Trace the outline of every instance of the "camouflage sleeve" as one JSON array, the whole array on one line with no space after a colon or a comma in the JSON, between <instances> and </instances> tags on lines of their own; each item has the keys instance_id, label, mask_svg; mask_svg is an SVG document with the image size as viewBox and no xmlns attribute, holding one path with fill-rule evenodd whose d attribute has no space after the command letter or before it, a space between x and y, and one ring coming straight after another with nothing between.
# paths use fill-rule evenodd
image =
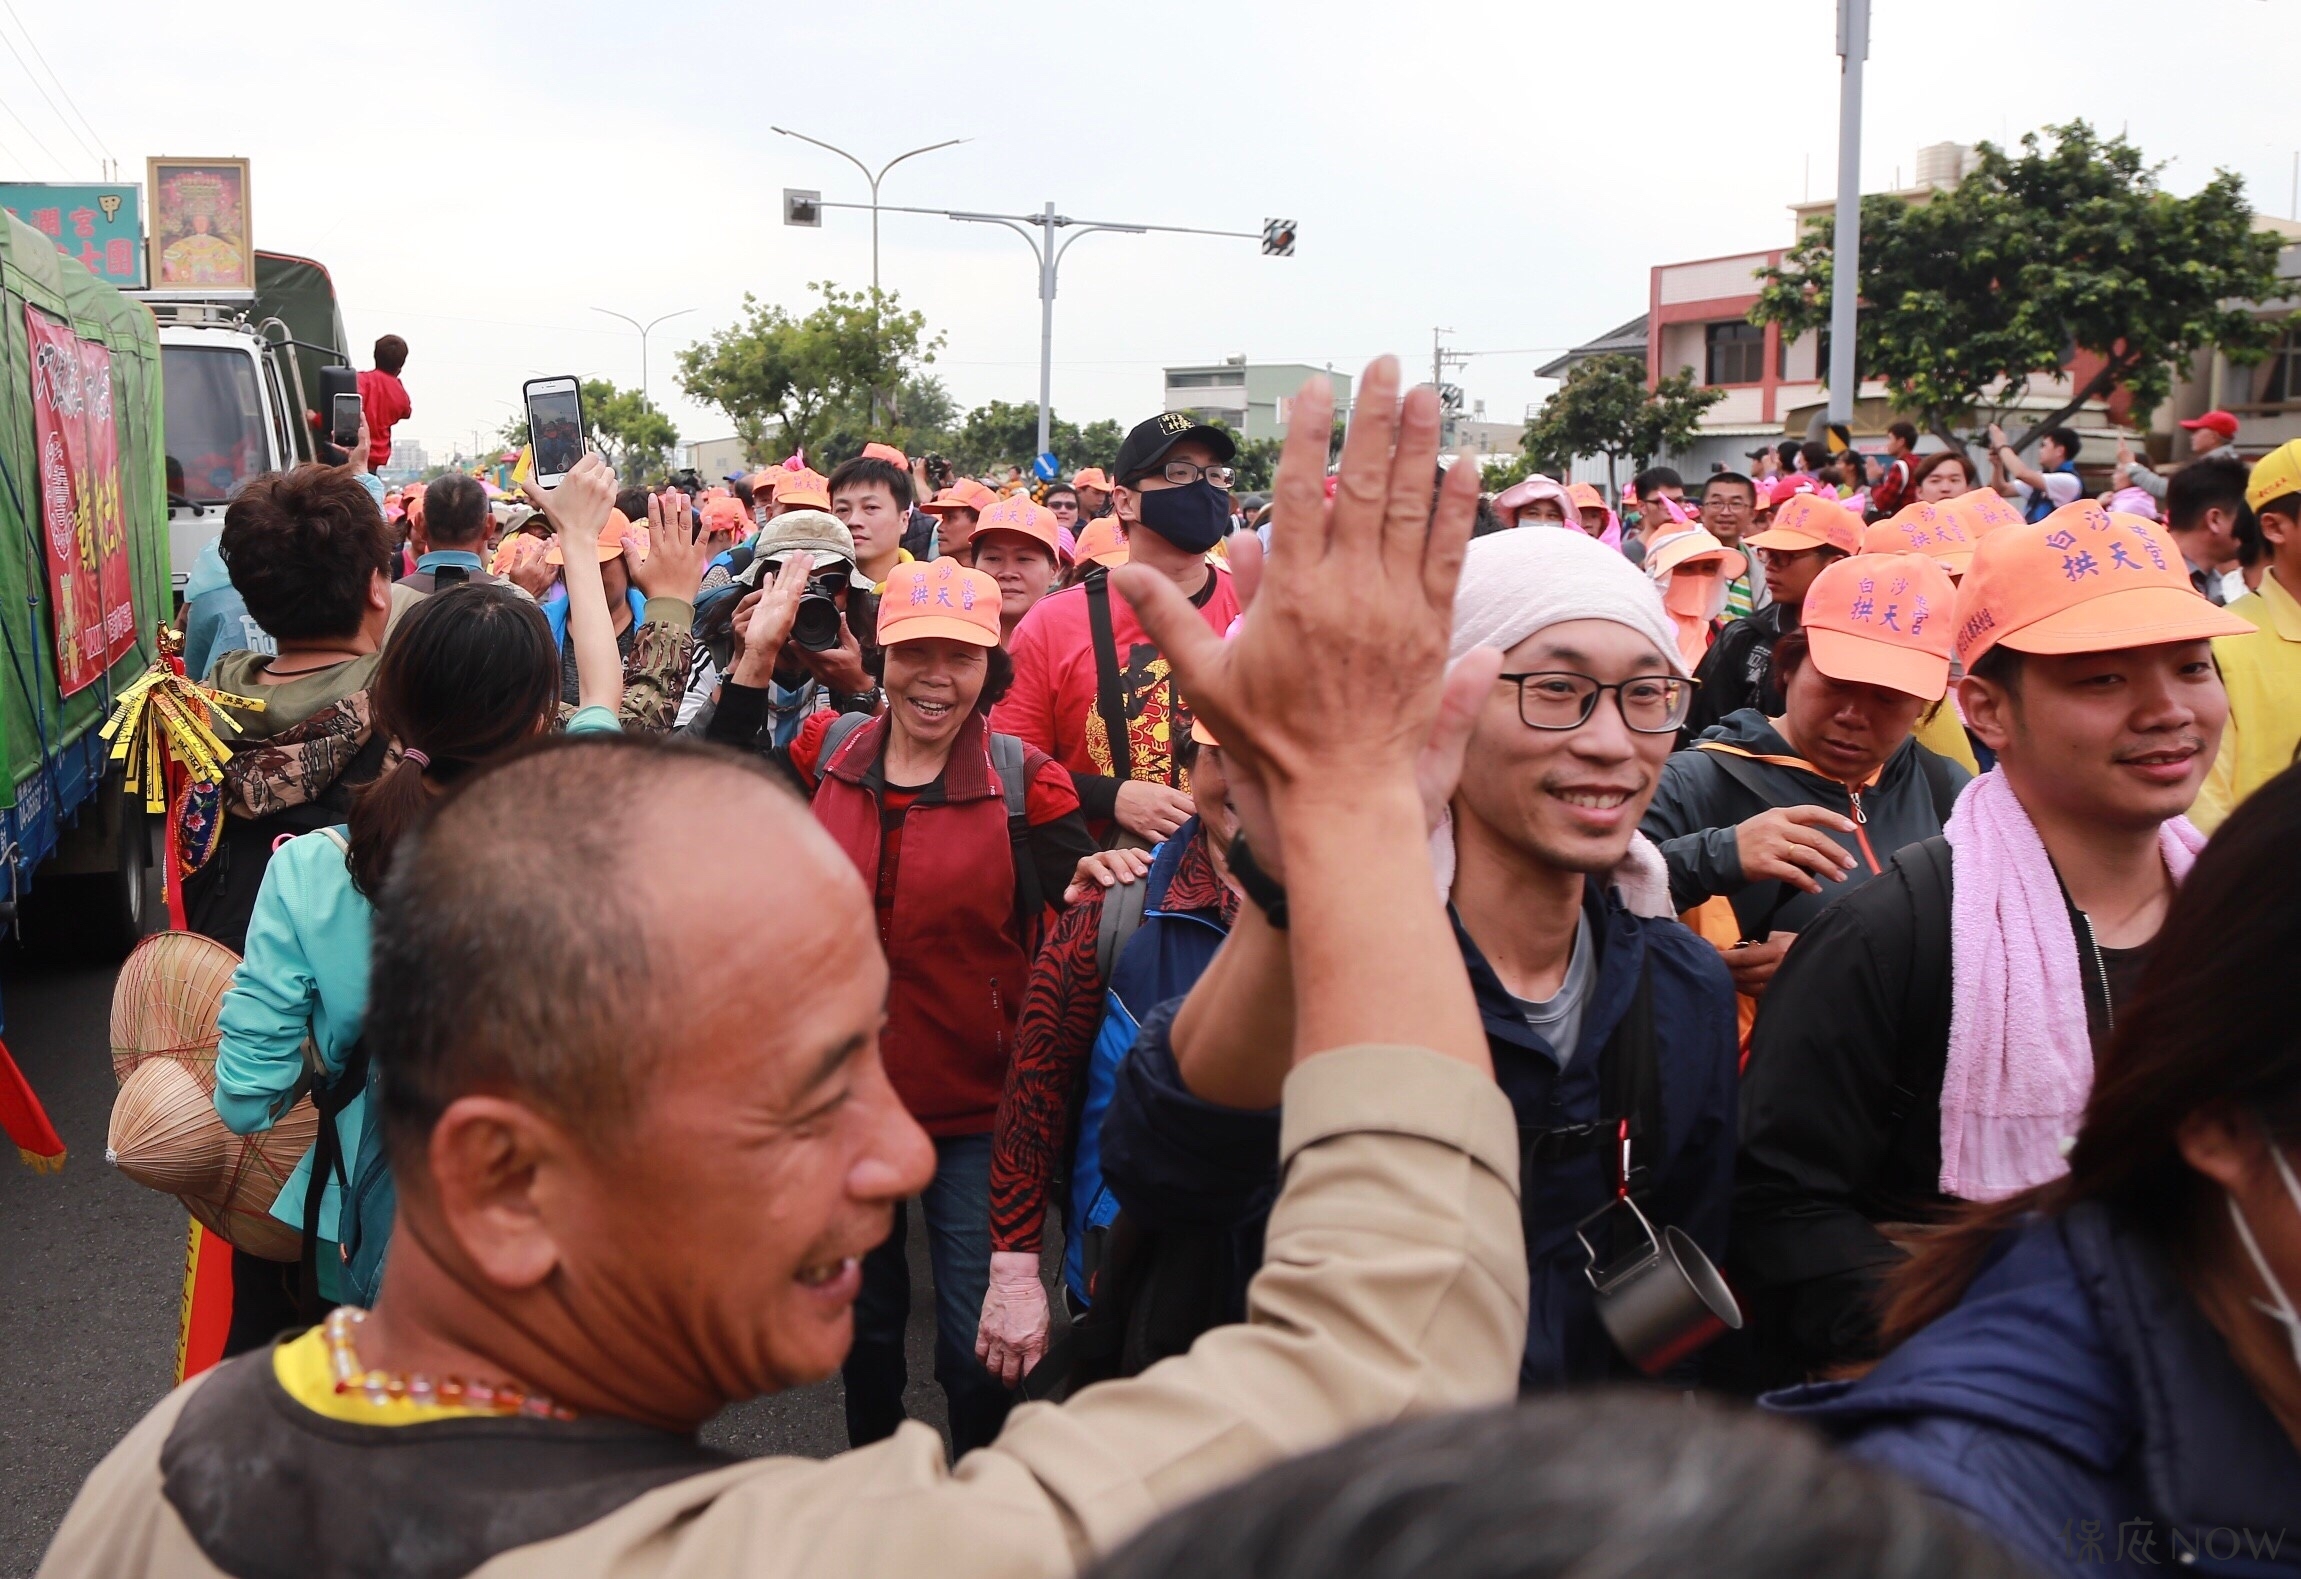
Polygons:
<instances>
[{"instance_id":1,"label":"camouflage sleeve","mask_svg":"<svg viewBox=\"0 0 2301 1579\"><path fill-rule=\"evenodd\" d=\"M625 732L662 734L671 730L685 686L693 644L692 630L664 622L650 621L639 626L625 670L623 699L617 716Z\"/></svg>"}]
</instances>

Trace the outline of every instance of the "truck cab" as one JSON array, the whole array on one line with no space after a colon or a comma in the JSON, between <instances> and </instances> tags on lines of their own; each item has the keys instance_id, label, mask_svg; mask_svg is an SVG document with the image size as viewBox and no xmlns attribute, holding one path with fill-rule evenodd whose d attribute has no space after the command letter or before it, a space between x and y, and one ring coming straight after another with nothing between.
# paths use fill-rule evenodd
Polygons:
<instances>
[{"instance_id":1,"label":"truck cab","mask_svg":"<svg viewBox=\"0 0 2301 1579\"><path fill-rule=\"evenodd\" d=\"M151 303L158 321L163 371L165 455L172 588L180 595L202 549L221 534L226 503L249 478L292 465L301 458L297 442L303 426L283 381L280 355L243 320L229 319L219 307L193 303Z\"/></svg>"}]
</instances>

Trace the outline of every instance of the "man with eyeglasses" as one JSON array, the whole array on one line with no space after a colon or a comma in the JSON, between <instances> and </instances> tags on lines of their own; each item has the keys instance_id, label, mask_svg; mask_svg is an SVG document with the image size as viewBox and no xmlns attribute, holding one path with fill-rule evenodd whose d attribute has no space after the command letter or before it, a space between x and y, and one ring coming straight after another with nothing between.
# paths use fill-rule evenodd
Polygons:
<instances>
[{"instance_id":1,"label":"man with eyeglasses","mask_svg":"<svg viewBox=\"0 0 2301 1579\"><path fill-rule=\"evenodd\" d=\"M1601 1327L1578 1228L1618 1196L1626 1126L1631 1197L1657 1231L1677 1226L1715 1259L1725 1244L1736 1134L1736 1036L1731 981L1716 952L1673 919L1658 852L1636 833L1695 688L1681 667L1674 630L1650 582L1618 554L1578 532L1498 532L1470 543L1455 600L1451 674L1441 716L1452 721L1459 781L1434 751L1421 772L1438 873L1500 1085L1514 1107L1522 1145L1521 1194L1532 1295L1519 1384L1527 1392L1635 1375ZM1119 1076L1101 1136L1105 1177L1125 1212L1144 1233L1234 1233L1247 1244L1233 1259L1249 1272L1259 1259L1259 1221L1277 1177L1279 1084L1293 1035L1290 991L1230 992L1270 946L1283 972L1285 941L1248 906L1229 944L1236 970L1212 969L1190 998L1149 1012Z\"/></svg>"},{"instance_id":2,"label":"man with eyeglasses","mask_svg":"<svg viewBox=\"0 0 2301 1579\"><path fill-rule=\"evenodd\" d=\"M1727 547L1736 548L1755 521L1756 485L1743 474L1723 470L1711 474L1704 484L1700 504L1700 524ZM1728 619L1741 619L1765 606L1770 599L1765 582L1757 576L1754 565L1728 582L1725 614Z\"/></svg>"},{"instance_id":3,"label":"man with eyeglasses","mask_svg":"<svg viewBox=\"0 0 2301 1579\"><path fill-rule=\"evenodd\" d=\"M992 713L995 729L1019 737L1069 768L1090 824L1102 835L1115 824L1129 842L1148 847L1169 836L1194 813L1186 772L1172 747L1188 735L1189 716L1168 678L1168 666L1123 599L1112 598L1100 566L1075 585L1043 598L1018 624L1009 642L1016 681ZM1123 443L1113 471L1112 503L1133 564L1149 567L1173 582L1218 635L1242 612L1228 573L1208 556L1229 529L1235 444L1228 434L1182 413L1166 413L1135 426Z\"/></svg>"}]
</instances>

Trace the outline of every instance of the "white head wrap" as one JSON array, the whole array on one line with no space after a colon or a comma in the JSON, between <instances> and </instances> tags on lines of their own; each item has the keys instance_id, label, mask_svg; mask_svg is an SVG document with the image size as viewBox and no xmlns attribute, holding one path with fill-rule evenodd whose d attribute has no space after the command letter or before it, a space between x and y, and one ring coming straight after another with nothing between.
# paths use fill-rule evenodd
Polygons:
<instances>
[{"instance_id":1,"label":"white head wrap","mask_svg":"<svg viewBox=\"0 0 2301 1579\"><path fill-rule=\"evenodd\" d=\"M1573 620L1600 619L1621 624L1650 640L1678 674L1685 674L1679 655L1676 631L1652 582L1621 554L1580 532L1517 531L1493 533L1469 543L1455 601L1450 657L1457 658L1477 645L1509 649L1548 626Z\"/></svg>"},{"instance_id":2,"label":"white head wrap","mask_svg":"<svg viewBox=\"0 0 2301 1579\"><path fill-rule=\"evenodd\" d=\"M1574 620L1601 619L1621 624L1646 638L1680 676L1685 674L1675 629L1653 584L1620 553L1578 531L1515 530L1491 534L1470 543L1456 595L1450 658L1458 658L1477 645L1509 649L1549 626ZM1609 876L1625 906L1634 914L1649 917L1672 916L1666 868L1659 850L1642 834L1634 834L1622 861ZM1455 864L1451 817L1443 813L1430 842L1434 871L1441 896L1450 894Z\"/></svg>"}]
</instances>

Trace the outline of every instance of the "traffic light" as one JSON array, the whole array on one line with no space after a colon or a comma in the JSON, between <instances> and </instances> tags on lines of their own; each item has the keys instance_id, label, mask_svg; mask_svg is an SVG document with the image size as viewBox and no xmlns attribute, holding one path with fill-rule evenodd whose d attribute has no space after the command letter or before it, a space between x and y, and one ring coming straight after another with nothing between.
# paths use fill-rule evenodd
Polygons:
<instances>
[{"instance_id":1,"label":"traffic light","mask_svg":"<svg viewBox=\"0 0 2301 1579\"><path fill-rule=\"evenodd\" d=\"M1264 255L1275 256L1292 256L1295 248L1296 234L1295 222L1290 219L1267 219L1263 228L1261 250Z\"/></svg>"}]
</instances>

